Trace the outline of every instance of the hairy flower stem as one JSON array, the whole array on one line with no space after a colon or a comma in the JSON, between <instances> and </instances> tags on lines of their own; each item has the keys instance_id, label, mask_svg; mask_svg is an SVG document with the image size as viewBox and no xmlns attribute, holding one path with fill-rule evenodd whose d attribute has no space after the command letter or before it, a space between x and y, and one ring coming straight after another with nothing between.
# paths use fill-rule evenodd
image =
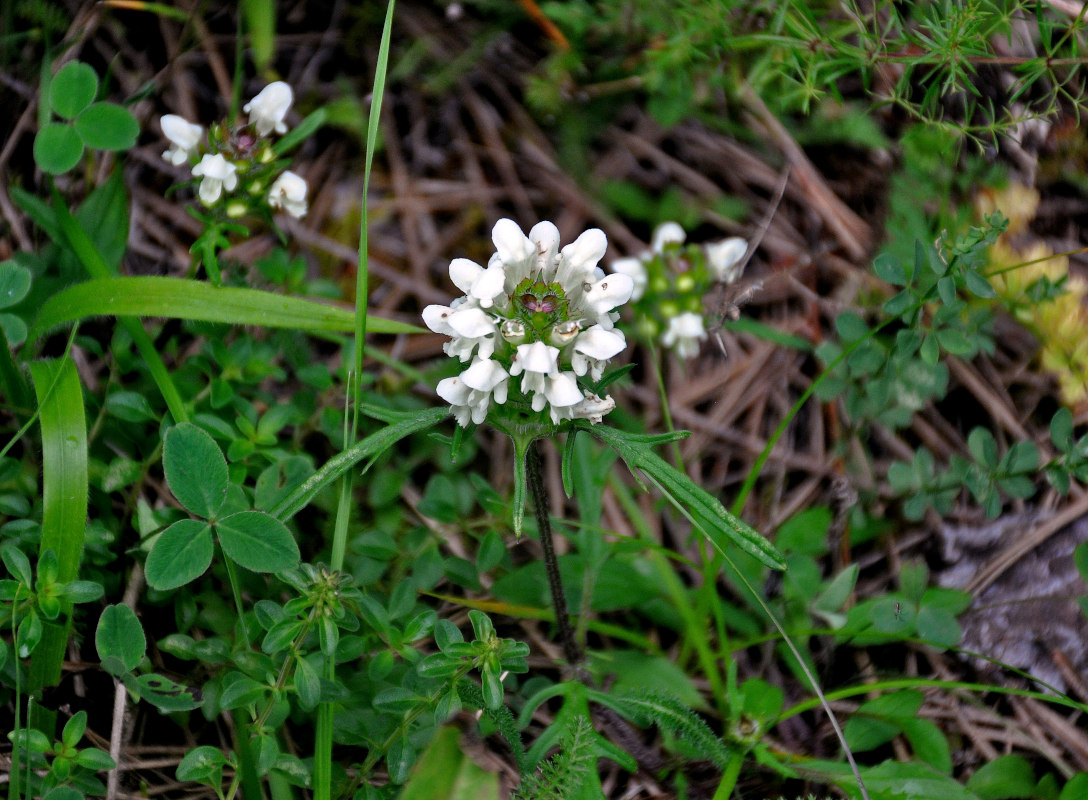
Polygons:
<instances>
[{"instance_id":1,"label":"hairy flower stem","mask_svg":"<svg viewBox=\"0 0 1088 800\"><path fill-rule=\"evenodd\" d=\"M532 497L541 543L544 553L545 566L559 633L565 657L572 668L578 669L584 659L584 655L576 640L570 621L565 594L562 586L557 559L554 548L550 524L548 494L543 481L538 442L534 441L529 447L526 454L527 479Z\"/></svg>"}]
</instances>

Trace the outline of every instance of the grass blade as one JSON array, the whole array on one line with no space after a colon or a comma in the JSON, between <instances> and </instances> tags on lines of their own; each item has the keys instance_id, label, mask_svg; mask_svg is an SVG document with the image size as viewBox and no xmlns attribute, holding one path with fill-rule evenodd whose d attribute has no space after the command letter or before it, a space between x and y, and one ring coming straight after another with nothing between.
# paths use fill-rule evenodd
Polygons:
<instances>
[{"instance_id":1,"label":"grass blade","mask_svg":"<svg viewBox=\"0 0 1088 800\"><path fill-rule=\"evenodd\" d=\"M43 512L40 551L52 550L58 558L58 582L70 582L77 578L81 561L88 506L88 476L87 431L82 391L74 363L70 358L31 363L30 369L40 410L39 419L42 437L43 489ZM32 690L54 685L59 681L67 643L71 602L62 603L61 625L46 625L41 641L32 656L30 676Z\"/></svg>"},{"instance_id":2,"label":"grass blade","mask_svg":"<svg viewBox=\"0 0 1088 800\"><path fill-rule=\"evenodd\" d=\"M319 333L349 333L355 329L355 316L353 312L314 301L254 289L216 286L200 281L166 277L109 277L96 279L68 287L50 298L42 307L28 334L29 342L55 326L93 316L144 317L161 317L243 325L283 328ZM371 330L381 333L403 333L424 332L420 327L383 319L370 319Z\"/></svg>"}]
</instances>

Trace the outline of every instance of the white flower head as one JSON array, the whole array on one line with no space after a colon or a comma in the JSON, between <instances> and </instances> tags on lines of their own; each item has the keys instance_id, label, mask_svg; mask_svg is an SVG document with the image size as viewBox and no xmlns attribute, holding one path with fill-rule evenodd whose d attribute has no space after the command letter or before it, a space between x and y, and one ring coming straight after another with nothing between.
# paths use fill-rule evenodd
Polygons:
<instances>
[{"instance_id":1,"label":"white flower head","mask_svg":"<svg viewBox=\"0 0 1088 800\"><path fill-rule=\"evenodd\" d=\"M661 337L661 344L667 348L674 348L679 357L684 359L694 357L698 352L701 341L707 338L703 317L695 312L683 312L669 319L668 326Z\"/></svg>"},{"instance_id":2,"label":"white flower head","mask_svg":"<svg viewBox=\"0 0 1088 800\"><path fill-rule=\"evenodd\" d=\"M268 203L273 208L282 209L295 218L300 218L306 214L307 210L306 196L307 192L307 185L304 179L289 170L284 172L275 180L270 188L268 196Z\"/></svg>"},{"instance_id":3,"label":"white flower head","mask_svg":"<svg viewBox=\"0 0 1088 800\"><path fill-rule=\"evenodd\" d=\"M172 164L176 166L186 163L195 155L203 138L204 130L201 126L189 122L180 116L171 114L161 116L160 123L163 133L170 142L170 148L163 153L163 158Z\"/></svg>"},{"instance_id":4,"label":"white flower head","mask_svg":"<svg viewBox=\"0 0 1088 800\"><path fill-rule=\"evenodd\" d=\"M651 251L656 254L662 253L667 245L672 244L682 244L686 238L686 234L682 226L675 222L667 221L659 225L655 230L652 236L651 245Z\"/></svg>"},{"instance_id":5,"label":"white flower head","mask_svg":"<svg viewBox=\"0 0 1088 800\"><path fill-rule=\"evenodd\" d=\"M232 191L237 187L238 181L236 172L237 167L226 159L221 153L203 155L200 163L193 167L192 172L194 176L202 178L198 191L199 198L204 205L210 206L217 202L224 190L228 192Z\"/></svg>"},{"instance_id":6,"label":"white flower head","mask_svg":"<svg viewBox=\"0 0 1088 800\"><path fill-rule=\"evenodd\" d=\"M583 375L599 381L609 360L623 350L627 341L613 326L619 314L614 310L631 298L635 282L629 274L605 274L598 265L608 245L604 233L596 228L582 233L575 241L560 249L560 233L554 224L544 221L534 226L527 236L513 220L503 219L495 225L492 235L495 251L485 267L465 258L452 260L449 277L464 294L447 306L431 305L422 312L428 328L451 338L444 346L445 353L471 365L456 379L443 380L440 393L463 426L486 417L494 405L505 405L500 415L521 415L520 419L547 411L553 424L576 418L597 422L614 407L614 400L586 393L577 380Z\"/></svg>"},{"instance_id":7,"label":"white flower head","mask_svg":"<svg viewBox=\"0 0 1088 800\"><path fill-rule=\"evenodd\" d=\"M259 136L266 136L273 131L279 134L285 133L287 129L284 120L293 102L293 93L291 87L286 83L279 80L268 85L248 103L243 108L243 112L249 114L250 124L254 125Z\"/></svg>"},{"instance_id":8,"label":"white flower head","mask_svg":"<svg viewBox=\"0 0 1088 800\"><path fill-rule=\"evenodd\" d=\"M728 284L732 283L739 279L743 268L742 260L747 252L748 244L746 240L740 237L731 237L721 241L704 245L707 268L715 280Z\"/></svg>"}]
</instances>

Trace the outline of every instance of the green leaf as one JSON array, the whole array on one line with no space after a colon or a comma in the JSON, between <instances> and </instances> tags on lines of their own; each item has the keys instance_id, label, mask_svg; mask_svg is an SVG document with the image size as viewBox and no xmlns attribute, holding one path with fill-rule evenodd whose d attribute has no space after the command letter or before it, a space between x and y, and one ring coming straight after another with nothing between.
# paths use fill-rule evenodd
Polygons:
<instances>
[{"instance_id":1,"label":"green leaf","mask_svg":"<svg viewBox=\"0 0 1088 800\"><path fill-rule=\"evenodd\" d=\"M218 287L200 281L165 277L101 277L66 288L51 297L42 306L29 335L31 341L55 326L93 316L160 317L318 332L348 333L354 330L354 315L352 311L313 301L248 288ZM367 316L367 330L374 333L423 333L423 329L413 325Z\"/></svg>"},{"instance_id":2,"label":"green leaf","mask_svg":"<svg viewBox=\"0 0 1088 800\"><path fill-rule=\"evenodd\" d=\"M42 800L85 800L85 794L70 786L63 785L54 787L45 794Z\"/></svg>"},{"instance_id":3,"label":"green leaf","mask_svg":"<svg viewBox=\"0 0 1088 800\"><path fill-rule=\"evenodd\" d=\"M374 459L405 436L434 426L448 416L448 408L433 408L421 412L397 413L393 416L397 421L368 436L360 442L331 459L316 472L295 488L268 512L280 520L287 520L307 505L323 489L356 464L366 458ZM374 461L370 461L363 469L364 473Z\"/></svg>"},{"instance_id":4,"label":"green leaf","mask_svg":"<svg viewBox=\"0 0 1088 800\"><path fill-rule=\"evenodd\" d=\"M474 763L463 751L460 742L460 733L456 727L448 726L440 729L415 764L410 777L396 800L500 800L499 775L485 771Z\"/></svg>"},{"instance_id":5,"label":"green leaf","mask_svg":"<svg viewBox=\"0 0 1088 800\"><path fill-rule=\"evenodd\" d=\"M948 741L941 729L933 722L924 718L910 717L897 720L916 757L923 762L927 763L946 775L950 775L952 771L952 759Z\"/></svg>"},{"instance_id":6,"label":"green leaf","mask_svg":"<svg viewBox=\"0 0 1088 800\"><path fill-rule=\"evenodd\" d=\"M781 570L787 566L784 558L772 544L747 524L723 507L719 501L693 482L688 476L675 469L652 451L646 437L642 437L605 426L585 424L583 428L616 450L632 471L639 470L659 488L668 500L698 528L718 551L726 555L728 543L731 542L770 568Z\"/></svg>"},{"instance_id":7,"label":"green leaf","mask_svg":"<svg viewBox=\"0 0 1088 800\"><path fill-rule=\"evenodd\" d=\"M107 396L105 403L106 411L125 422L135 423L158 419L148 400L142 394L126 391L116 391Z\"/></svg>"},{"instance_id":8,"label":"green leaf","mask_svg":"<svg viewBox=\"0 0 1088 800\"><path fill-rule=\"evenodd\" d=\"M3 330L8 346L13 348L25 343L28 330L26 324L21 318L9 313L0 313L0 326Z\"/></svg>"},{"instance_id":9,"label":"green leaf","mask_svg":"<svg viewBox=\"0 0 1088 800\"><path fill-rule=\"evenodd\" d=\"M1088 773L1082 772L1073 776L1063 788L1058 800L1081 800L1088 795Z\"/></svg>"},{"instance_id":10,"label":"green leaf","mask_svg":"<svg viewBox=\"0 0 1088 800\"><path fill-rule=\"evenodd\" d=\"M954 779L935 770L928 765L916 762L903 763L892 761L885 761L877 767L863 770L862 776L870 797L882 800L978 800L977 796L966 789ZM860 798L860 793L853 775L845 775L834 780L853 798Z\"/></svg>"},{"instance_id":11,"label":"green leaf","mask_svg":"<svg viewBox=\"0 0 1088 800\"><path fill-rule=\"evenodd\" d=\"M848 566L832 579L824 590L812 603L812 609L827 612L835 612L841 609L853 591L859 572L860 567L856 563Z\"/></svg>"},{"instance_id":12,"label":"green leaf","mask_svg":"<svg viewBox=\"0 0 1088 800\"><path fill-rule=\"evenodd\" d=\"M217 786L220 782L218 778L227 762L225 756L216 748L209 746L200 746L188 752L179 764L176 770L177 780L207 783Z\"/></svg>"},{"instance_id":13,"label":"green leaf","mask_svg":"<svg viewBox=\"0 0 1088 800\"><path fill-rule=\"evenodd\" d=\"M1073 419L1071 411L1063 406L1053 415L1050 425L1050 435L1055 448L1064 453L1069 451L1072 445L1073 427Z\"/></svg>"},{"instance_id":14,"label":"green leaf","mask_svg":"<svg viewBox=\"0 0 1088 800\"><path fill-rule=\"evenodd\" d=\"M300 558L299 549L285 525L273 516L262 511L241 511L216 522L215 528L224 553L239 565L251 571L268 573L288 569L296 565Z\"/></svg>"},{"instance_id":15,"label":"green leaf","mask_svg":"<svg viewBox=\"0 0 1088 800\"><path fill-rule=\"evenodd\" d=\"M135 144L139 134L139 126L132 114L125 108L114 103L101 102L93 104L81 112L75 120L75 129L86 146L94 149L116 151L128 149Z\"/></svg>"},{"instance_id":16,"label":"green leaf","mask_svg":"<svg viewBox=\"0 0 1088 800\"><path fill-rule=\"evenodd\" d=\"M985 276L971 270L966 270L964 274L965 284L968 291L977 296L984 299L992 299L997 297L997 293Z\"/></svg>"},{"instance_id":17,"label":"green leaf","mask_svg":"<svg viewBox=\"0 0 1088 800\"><path fill-rule=\"evenodd\" d=\"M258 72L262 72L269 64L274 54L276 13L276 4L270 0L242 0L241 6L245 21L245 26L251 48L252 57Z\"/></svg>"},{"instance_id":18,"label":"green leaf","mask_svg":"<svg viewBox=\"0 0 1088 800\"><path fill-rule=\"evenodd\" d=\"M145 565L146 578L149 585L158 590L167 590L182 586L199 577L206 571L212 560L214 547L210 526L202 521L188 519L176 522L168 528L156 539Z\"/></svg>"},{"instance_id":19,"label":"green leaf","mask_svg":"<svg viewBox=\"0 0 1088 800\"><path fill-rule=\"evenodd\" d=\"M88 509L88 476L87 431L82 389L74 363L69 356L61 360L32 362L30 368L40 412L39 419L42 453L42 505L40 555L52 550L57 560L56 582L66 584L77 579L83 551ZM67 627L50 625L45 631L31 666L31 685L33 689L57 684L69 640ZM65 601L61 607L62 614L70 612L72 603Z\"/></svg>"},{"instance_id":20,"label":"green leaf","mask_svg":"<svg viewBox=\"0 0 1088 800\"><path fill-rule=\"evenodd\" d=\"M56 114L66 119L72 119L91 104L97 94L98 86L98 78L93 68L86 64L78 61L70 61L53 77L49 89L49 105Z\"/></svg>"},{"instance_id":21,"label":"green leaf","mask_svg":"<svg viewBox=\"0 0 1088 800\"><path fill-rule=\"evenodd\" d=\"M935 332L938 343L944 350L953 355L958 356L972 355L976 349L976 345L969 339L965 333L957 328L943 328Z\"/></svg>"},{"instance_id":22,"label":"green leaf","mask_svg":"<svg viewBox=\"0 0 1088 800\"><path fill-rule=\"evenodd\" d=\"M33 152L35 162L42 171L55 175L63 174L78 164L84 152L83 140L71 125L56 123L48 123L39 130L34 139Z\"/></svg>"},{"instance_id":23,"label":"green leaf","mask_svg":"<svg viewBox=\"0 0 1088 800\"><path fill-rule=\"evenodd\" d=\"M1030 763L1019 755L1005 755L997 758L981 767L967 780L967 788L973 791L983 800L1008 800L1033 797L1036 780Z\"/></svg>"},{"instance_id":24,"label":"green leaf","mask_svg":"<svg viewBox=\"0 0 1088 800\"><path fill-rule=\"evenodd\" d=\"M0 308L6 308L16 304L23 300L29 291L31 284L31 274L29 270L13 261L9 260L0 263Z\"/></svg>"},{"instance_id":25,"label":"green leaf","mask_svg":"<svg viewBox=\"0 0 1088 800\"><path fill-rule=\"evenodd\" d=\"M146 639L141 624L132 609L125 605L110 605L105 608L99 621L95 636L95 641L100 660L104 661L110 657L118 659L126 671L132 671L143 658L146 648Z\"/></svg>"},{"instance_id":26,"label":"green leaf","mask_svg":"<svg viewBox=\"0 0 1088 800\"><path fill-rule=\"evenodd\" d=\"M295 663L294 686L298 697L300 706L305 710L309 711L315 708L320 700L321 690L321 683L319 675L306 658L296 658Z\"/></svg>"},{"instance_id":27,"label":"green leaf","mask_svg":"<svg viewBox=\"0 0 1088 800\"><path fill-rule=\"evenodd\" d=\"M848 311L839 314L835 321L836 329L840 337L844 342L848 343L860 340L866 337L870 334L870 330L868 326L860 316L853 312Z\"/></svg>"},{"instance_id":28,"label":"green leaf","mask_svg":"<svg viewBox=\"0 0 1088 800\"><path fill-rule=\"evenodd\" d=\"M881 253L874 261L873 266L873 270L877 276L888 283L898 286L904 286L907 282L906 272L901 263L894 256L889 253Z\"/></svg>"},{"instance_id":29,"label":"green leaf","mask_svg":"<svg viewBox=\"0 0 1088 800\"><path fill-rule=\"evenodd\" d=\"M937 286L938 295L943 303L947 306L951 306L956 302L957 294L954 278L947 274L938 281Z\"/></svg>"},{"instance_id":30,"label":"green leaf","mask_svg":"<svg viewBox=\"0 0 1088 800\"><path fill-rule=\"evenodd\" d=\"M193 710L200 707L204 701L197 698L197 692L158 674L150 673L138 676L134 685L126 680L126 685L131 691L135 690L143 699L155 706L164 713L169 713Z\"/></svg>"},{"instance_id":31,"label":"green leaf","mask_svg":"<svg viewBox=\"0 0 1088 800\"><path fill-rule=\"evenodd\" d=\"M181 504L195 515L211 519L222 507L226 499L229 483L227 463L219 447L208 433L191 423L182 423L168 430L164 438L163 451L163 464L165 476L170 490Z\"/></svg>"},{"instance_id":32,"label":"green leaf","mask_svg":"<svg viewBox=\"0 0 1088 800\"><path fill-rule=\"evenodd\" d=\"M915 622L915 627L918 637L930 643L951 647L957 645L961 637L961 629L955 617L945 609L924 604L919 610Z\"/></svg>"}]
</instances>

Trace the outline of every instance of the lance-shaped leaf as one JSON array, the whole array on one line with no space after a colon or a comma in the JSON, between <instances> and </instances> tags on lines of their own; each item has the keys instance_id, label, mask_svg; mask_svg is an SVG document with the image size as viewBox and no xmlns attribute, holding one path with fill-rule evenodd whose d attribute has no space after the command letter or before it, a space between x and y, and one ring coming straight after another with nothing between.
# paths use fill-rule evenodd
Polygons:
<instances>
[{"instance_id":1,"label":"lance-shaped leaf","mask_svg":"<svg viewBox=\"0 0 1088 800\"><path fill-rule=\"evenodd\" d=\"M43 305L27 336L31 341L52 327L93 316L159 317L231 324L282 328L312 332L347 333L354 331L355 316L352 311L310 300L254 289L234 287L217 287L201 281L177 278L145 277L101 277L71 286L50 297ZM370 316L367 321L367 330L377 333L405 333L424 332L420 327Z\"/></svg>"},{"instance_id":2,"label":"lance-shaped leaf","mask_svg":"<svg viewBox=\"0 0 1088 800\"><path fill-rule=\"evenodd\" d=\"M705 535L713 546L724 554L730 541L772 569L783 570L786 566L784 558L772 544L745 522L728 511L718 500L696 484L686 475L673 467L652 451L652 444L660 443L661 437L632 434L602 425L580 425L616 451L632 471L638 470L663 493L666 498Z\"/></svg>"}]
</instances>

